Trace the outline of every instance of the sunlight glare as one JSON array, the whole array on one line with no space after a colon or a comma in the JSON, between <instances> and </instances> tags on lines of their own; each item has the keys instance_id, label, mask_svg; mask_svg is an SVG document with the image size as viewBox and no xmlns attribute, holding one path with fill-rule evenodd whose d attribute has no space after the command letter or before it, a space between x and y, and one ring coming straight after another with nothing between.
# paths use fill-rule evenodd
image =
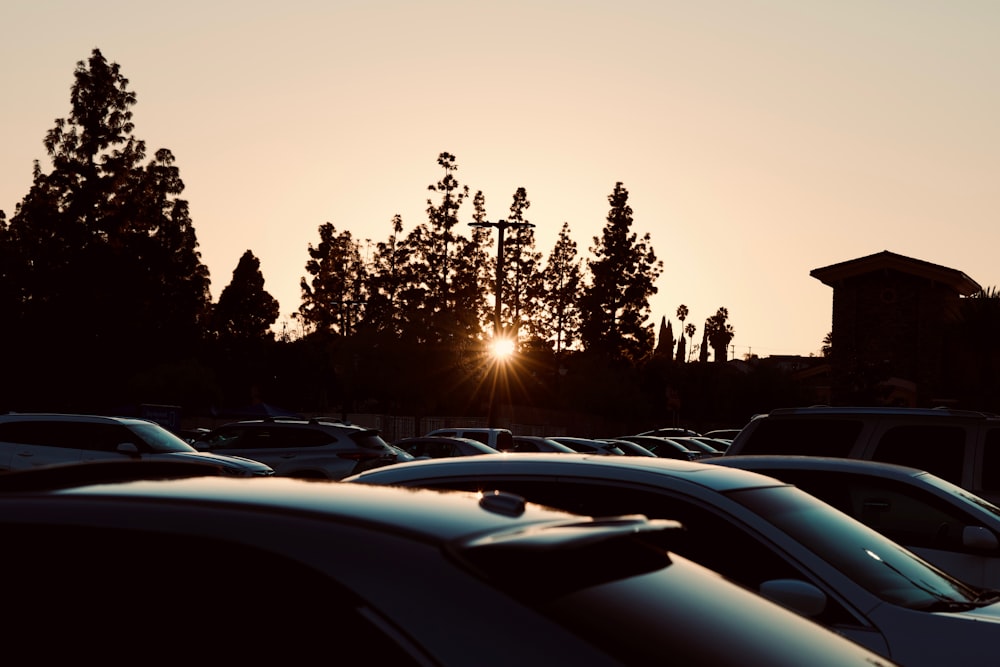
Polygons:
<instances>
[{"instance_id":1,"label":"sunlight glare","mask_svg":"<svg viewBox=\"0 0 1000 667\"><path fill-rule=\"evenodd\" d=\"M498 338L493 341L492 346L492 353L495 358L499 360L503 360L507 359L513 355L515 350L515 344L513 340L508 338Z\"/></svg>"}]
</instances>

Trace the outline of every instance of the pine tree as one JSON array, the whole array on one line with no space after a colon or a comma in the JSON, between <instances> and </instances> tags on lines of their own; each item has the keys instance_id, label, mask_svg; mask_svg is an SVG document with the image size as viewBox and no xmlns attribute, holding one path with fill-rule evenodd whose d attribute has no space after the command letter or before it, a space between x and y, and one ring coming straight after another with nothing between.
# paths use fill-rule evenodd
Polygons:
<instances>
[{"instance_id":1,"label":"pine tree","mask_svg":"<svg viewBox=\"0 0 1000 667\"><path fill-rule=\"evenodd\" d=\"M619 181L609 199L611 206L601 238L594 237L594 246L590 248L595 258L588 260L590 283L585 287L582 302L582 318L581 335L585 348L589 351L635 362L652 352L654 337L653 326L647 322L649 315L649 297L656 293L655 281L662 272L662 261L658 260L650 244L650 237L647 232L640 240L631 229L633 221L631 208L628 204L628 192Z\"/></svg>"},{"instance_id":2,"label":"pine tree","mask_svg":"<svg viewBox=\"0 0 1000 667\"><path fill-rule=\"evenodd\" d=\"M707 320L703 330L702 341L700 345L699 354L699 361L702 363L707 363L709 359L709 326Z\"/></svg>"},{"instance_id":3,"label":"pine tree","mask_svg":"<svg viewBox=\"0 0 1000 667\"><path fill-rule=\"evenodd\" d=\"M667 321L664 315L661 320L658 342L654 352L655 355L671 358L674 350L674 338L672 330L672 323Z\"/></svg>"},{"instance_id":4,"label":"pine tree","mask_svg":"<svg viewBox=\"0 0 1000 667\"><path fill-rule=\"evenodd\" d=\"M299 309L299 316L310 329L318 332L348 335L359 318L367 296L367 272L358 246L349 230L338 234L333 224L327 222L319 227L320 242L316 247L309 243L308 252L310 259L304 267L312 277L310 281L303 277L299 280L303 299Z\"/></svg>"},{"instance_id":5,"label":"pine tree","mask_svg":"<svg viewBox=\"0 0 1000 667\"><path fill-rule=\"evenodd\" d=\"M255 340L274 339L270 327L277 321L279 314L279 304L264 288L264 278L261 272L259 259L248 249L241 257L233 272L231 282L222 291L213 313L213 328L219 337L224 339Z\"/></svg>"},{"instance_id":6,"label":"pine tree","mask_svg":"<svg viewBox=\"0 0 1000 667\"><path fill-rule=\"evenodd\" d=\"M105 370L98 377L88 371L87 364L110 355L135 361L154 353L164 362L191 354L200 340L210 308L209 274L201 259L186 200L179 199L184 187L170 150L160 149L146 165L146 145L133 136L132 108L137 101L118 65L107 61L97 48L87 61L77 62L71 94L70 116L58 119L43 141L53 167L47 174L36 161L31 189L17 209L7 228L7 242L18 249L8 270L19 286L17 317L25 344L46 351L46 358L64 374L104 383L116 391L128 381ZM83 394L96 400L100 390L90 386ZM124 375L134 371L127 363L121 365Z\"/></svg>"},{"instance_id":7,"label":"pine tree","mask_svg":"<svg viewBox=\"0 0 1000 667\"><path fill-rule=\"evenodd\" d=\"M540 267L542 256L535 248L534 227L526 217L524 212L530 207L525 188L521 187L515 191L507 220L512 225L505 239L504 252L504 266L502 308L502 321L509 322L511 328L520 340L531 340L537 342L545 339L538 320L544 289Z\"/></svg>"},{"instance_id":8,"label":"pine tree","mask_svg":"<svg viewBox=\"0 0 1000 667\"><path fill-rule=\"evenodd\" d=\"M542 275L544 288L543 307L538 319L541 329L540 336L552 342L555 353L559 354L572 346L578 338L581 316L579 303L582 285L582 276L581 261L578 257L577 244L571 239L569 223L564 222L553 248L550 252Z\"/></svg>"}]
</instances>

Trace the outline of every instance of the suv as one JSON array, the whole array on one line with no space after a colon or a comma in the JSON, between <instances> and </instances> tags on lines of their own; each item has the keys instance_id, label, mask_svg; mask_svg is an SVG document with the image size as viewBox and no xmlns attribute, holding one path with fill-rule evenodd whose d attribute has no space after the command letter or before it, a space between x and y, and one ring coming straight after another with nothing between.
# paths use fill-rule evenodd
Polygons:
<instances>
[{"instance_id":1,"label":"suv","mask_svg":"<svg viewBox=\"0 0 1000 667\"><path fill-rule=\"evenodd\" d=\"M269 466L250 459L199 452L188 443L156 423L142 419L79 414L12 413L0 415L0 471L16 471L39 467L100 461L122 461L129 460L202 463L219 468L222 473L237 476L266 476L275 473Z\"/></svg>"},{"instance_id":2,"label":"suv","mask_svg":"<svg viewBox=\"0 0 1000 667\"><path fill-rule=\"evenodd\" d=\"M1000 502L1000 416L981 412L935 408L863 407L813 407L775 409L768 413L754 416L733 441L724 456L765 454L806 455L872 460L903 465L931 472L995 503Z\"/></svg>"},{"instance_id":3,"label":"suv","mask_svg":"<svg viewBox=\"0 0 1000 667\"><path fill-rule=\"evenodd\" d=\"M219 426L192 444L199 450L249 458L271 466L279 476L336 480L367 469L395 463L398 455L380 436L378 431L333 419L311 419L273 417L261 419L240 421Z\"/></svg>"},{"instance_id":4,"label":"suv","mask_svg":"<svg viewBox=\"0 0 1000 667\"><path fill-rule=\"evenodd\" d=\"M497 450L508 451L513 448L513 433L508 429L479 427L463 428L440 428L431 431L424 435L431 436L444 436L466 438L476 440Z\"/></svg>"}]
</instances>

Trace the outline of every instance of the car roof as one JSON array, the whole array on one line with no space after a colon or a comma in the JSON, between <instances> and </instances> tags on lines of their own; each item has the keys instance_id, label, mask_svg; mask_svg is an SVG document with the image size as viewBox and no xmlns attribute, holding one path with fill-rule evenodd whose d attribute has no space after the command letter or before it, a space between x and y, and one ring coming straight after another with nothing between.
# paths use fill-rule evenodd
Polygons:
<instances>
[{"instance_id":1,"label":"car roof","mask_svg":"<svg viewBox=\"0 0 1000 667\"><path fill-rule=\"evenodd\" d=\"M499 456L481 457L462 457L404 462L367 471L344 478L343 482L366 482L385 484L429 477L436 473L452 476L486 474L518 474L579 476L638 481L643 477L651 481L658 477L667 476L721 492L768 486L788 486L783 482L754 472L676 459L646 457L538 452L525 453L503 453Z\"/></svg>"},{"instance_id":2,"label":"car roof","mask_svg":"<svg viewBox=\"0 0 1000 667\"><path fill-rule=\"evenodd\" d=\"M850 472L902 479L908 477L930 474L922 470L898 464L862 459L798 455L768 455L744 454L731 456L715 457L709 460L710 464L749 470L760 468L775 469L795 469L826 470L842 472Z\"/></svg>"},{"instance_id":3,"label":"car roof","mask_svg":"<svg viewBox=\"0 0 1000 667\"><path fill-rule=\"evenodd\" d=\"M130 425L137 424L158 424L150 420L140 418L99 415L64 413L5 413L0 415L0 421L53 421L103 423L114 423Z\"/></svg>"},{"instance_id":4,"label":"car roof","mask_svg":"<svg viewBox=\"0 0 1000 667\"><path fill-rule=\"evenodd\" d=\"M152 501L159 505L170 504L188 505L193 502L207 508L241 509L348 521L357 525L371 525L435 541L455 539L485 530L502 530L528 526L540 522L578 520L587 518L525 502L517 495L500 493L484 496L475 493L414 489L402 489L385 486L306 480L287 477L241 478L201 476L187 478L130 480L126 480L53 488L48 477L34 491L26 481L13 493L0 493L0 504L4 497L70 497L84 501L109 500L119 504ZM30 475L31 471L9 475Z\"/></svg>"}]
</instances>

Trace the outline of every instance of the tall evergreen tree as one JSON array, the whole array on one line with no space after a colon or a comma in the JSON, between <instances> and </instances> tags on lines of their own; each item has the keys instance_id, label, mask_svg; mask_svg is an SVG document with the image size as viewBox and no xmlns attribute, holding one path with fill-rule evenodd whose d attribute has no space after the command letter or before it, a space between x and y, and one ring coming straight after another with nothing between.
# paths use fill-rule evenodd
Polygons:
<instances>
[{"instance_id":1,"label":"tall evergreen tree","mask_svg":"<svg viewBox=\"0 0 1000 667\"><path fill-rule=\"evenodd\" d=\"M702 363L707 363L709 359L709 324L707 320L703 330L702 341L700 345L699 354L699 361Z\"/></svg>"},{"instance_id":2,"label":"tall evergreen tree","mask_svg":"<svg viewBox=\"0 0 1000 667\"><path fill-rule=\"evenodd\" d=\"M611 206L601 238L594 237L594 246L590 248L595 258L588 260L591 281L585 288L582 303L583 316L581 334L585 349L615 358L622 358L635 362L652 352L654 337L653 326L649 322L649 297L657 292L655 282L663 270L662 261L657 259L647 233L640 239L630 230L633 223L632 210L628 203L628 192L619 181L608 199Z\"/></svg>"},{"instance_id":3,"label":"tall evergreen tree","mask_svg":"<svg viewBox=\"0 0 1000 667\"><path fill-rule=\"evenodd\" d=\"M305 267L312 280L301 277L302 303L299 309L299 316L313 330L318 332L348 335L361 317L362 307L366 300L367 279L366 270L359 246L349 231L337 232L333 224L327 222L319 227L320 243L316 246L309 244L308 251L310 258Z\"/></svg>"},{"instance_id":4,"label":"tall evergreen tree","mask_svg":"<svg viewBox=\"0 0 1000 667\"><path fill-rule=\"evenodd\" d=\"M87 61L77 62L71 94L70 116L58 119L43 141L53 167L47 174L36 161L32 186L14 214L7 231L7 241L17 248L10 271L19 285L18 318L26 344L47 350L47 358L64 373L106 382L109 389L124 386L123 377L106 371L96 377L87 372L86 363L111 355L123 361L121 371L127 377L153 350L163 362L192 353L199 341L210 308L209 273L201 260L186 200L179 199L184 187L170 150L160 149L145 166L146 145L133 136L132 108L137 101L118 65L107 61L97 48ZM82 391L89 398L101 393L91 386Z\"/></svg>"},{"instance_id":5,"label":"tall evergreen tree","mask_svg":"<svg viewBox=\"0 0 1000 667\"><path fill-rule=\"evenodd\" d=\"M248 249L241 257L232 275L232 280L222 291L213 312L213 329L221 339L258 340L274 339L270 327L277 321L279 314L279 303L264 288L265 281L261 271L259 259Z\"/></svg>"},{"instance_id":6,"label":"tall evergreen tree","mask_svg":"<svg viewBox=\"0 0 1000 667\"><path fill-rule=\"evenodd\" d=\"M660 328L657 345L654 354L658 356L666 356L668 359L672 357L674 349L674 338L672 330L672 323L666 320L665 315L661 320Z\"/></svg>"},{"instance_id":7,"label":"tall evergreen tree","mask_svg":"<svg viewBox=\"0 0 1000 667\"><path fill-rule=\"evenodd\" d=\"M542 310L538 320L542 328L544 339L552 342L553 349L558 354L573 346L578 338L581 320L580 303L583 275L576 242L571 239L569 223L564 222L553 248L550 252L542 275L544 292Z\"/></svg>"},{"instance_id":8,"label":"tall evergreen tree","mask_svg":"<svg viewBox=\"0 0 1000 667\"><path fill-rule=\"evenodd\" d=\"M543 290L541 271L541 253L536 251L534 229L524 212L531 206L524 187L519 187L514 194L507 222L513 225L507 233L504 247L503 306L503 321L508 322L520 340L540 340L542 336L538 321Z\"/></svg>"},{"instance_id":9,"label":"tall evergreen tree","mask_svg":"<svg viewBox=\"0 0 1000 667\"><path fill-rule=\"evenodd\" d=\"M376 332L396 336L401 334L399 313L397 311L397 298L403 284L402 270L406 263L406 255L401 237L403 228L402 217L398 213L391 219L391 234L386 241L376 243L374 255L368 267L368 302L365 308L365 324Z\"/></svg>"}]
</instances>

